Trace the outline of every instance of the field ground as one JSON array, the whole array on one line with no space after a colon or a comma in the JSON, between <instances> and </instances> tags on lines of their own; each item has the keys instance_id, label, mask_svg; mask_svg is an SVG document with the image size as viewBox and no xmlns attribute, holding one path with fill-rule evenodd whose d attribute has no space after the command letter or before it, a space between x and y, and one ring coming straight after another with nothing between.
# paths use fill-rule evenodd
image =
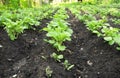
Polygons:
<instances>
[{"instance_id":1,"label":"field ground","mask_svg":"<svg viewBox=\"0 0 120 78\"><path fill-rule=\"evenodd\" d=\"M69 71L65 70L62 64L57 62L49 56L53 53L57 51L49 44L44 41L46 32L37 30L27 30L22 34L19 36L17 40L13 41L10 40L7 34L3 28L0 28L0 43L4 47L0 48L0 78L47 78L45 72L46 66L50 66L53 71L52 76L52 78L120 78L120 52L113 47L115 46L111 46L101 38L99 38L88 30L87 31L86 27L83 22L81 22L76 18L72 15L70 11L68 11L68 13L70 17L67 21L70 23L70 27L72 28L74 32L72 36L72 40L71 42L67 42L63 43L67 46L67 49L63 52L62 53L65 57L65 59L69 60L70 63L76 65ZM50 21L49 19L44 19L40 22L43 24L37 28L41 29L47 25Z\"/></svg>"}]
</instances>

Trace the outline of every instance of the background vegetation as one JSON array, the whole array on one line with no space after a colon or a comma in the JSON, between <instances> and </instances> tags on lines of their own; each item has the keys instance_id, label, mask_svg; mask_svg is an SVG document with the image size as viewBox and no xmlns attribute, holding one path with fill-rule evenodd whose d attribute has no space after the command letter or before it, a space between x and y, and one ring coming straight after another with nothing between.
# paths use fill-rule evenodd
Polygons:
<instances>
[{"instance_id":1,"label":"background vegetation","mask_svg":"<svg viewBox=\"0 0 120 78\"><path fill-rule=\"evenodd\" d=\"M21 8L32 7L38 7L42 5L47 4L54 3L54 4L58 3L69 2L80 2L94 4L105 4L118 3L120 2L120 0L0 0L0 5L3 6L12 7L17 8L21 7L19 8L23 7Z\"/></svg>"}]
</instances>

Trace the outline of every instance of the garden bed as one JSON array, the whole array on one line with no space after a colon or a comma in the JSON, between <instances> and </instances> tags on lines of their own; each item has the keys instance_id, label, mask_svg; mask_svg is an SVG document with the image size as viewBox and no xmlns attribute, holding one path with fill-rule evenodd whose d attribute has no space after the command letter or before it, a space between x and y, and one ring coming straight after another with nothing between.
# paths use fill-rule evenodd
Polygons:
<instances>
[{"instance_id":1,"label":"garden bed","mask_svg":"<svg viewBox=\"0 0 120 78\"><path fill-rule=\"evenodd\" d=\"M70 26L73 30L72 41L70 42L64 42L67 47L67 49L63 52L61 53L63 54L65 59L67 59L70 63L76 65L69 71L65 70L65 69L61 63L55 61L55 60L50 57L50 53L51 54L56 51L52 46L44 41L46 32L42 31L34 30L27 30L22 34L19 36L17 40L13 41L10 40L7 34L3 29L4 28L0 28L0 44L4 47L0 47L0 78L47 78L46 75L45 71L47 66L50 66L51 70L53 71L52 76L52 78L119 78L120 76L120 52L116 50L114 46L111 46L101 38L99 38L94 34L93 34L88 30L86 28L85 23L81 22L70 13L72 12L68 12L68 13L70 17L68 21L70 24ZM39 28L41 29L47 25L50 21L49 19L43 19Z\"/></svg>"}]
</instances>

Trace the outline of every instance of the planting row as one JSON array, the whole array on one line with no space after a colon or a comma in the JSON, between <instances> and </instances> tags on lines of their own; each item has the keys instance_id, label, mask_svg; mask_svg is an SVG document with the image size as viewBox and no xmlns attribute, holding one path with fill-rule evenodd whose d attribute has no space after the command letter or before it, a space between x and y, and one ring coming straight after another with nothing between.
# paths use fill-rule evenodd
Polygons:
<instances>
[{"instance_id":1,"label":"planting row","mask_svg":"<svg viewBox=\"0 0 120 78\"><path fill-rule=\"evenodd\" d=\"M60 8L55 14L53 17L53 20L47 25L48 26L43 29L43 30L47 32L46 36L49 38L45 39L45 41L51 44L51 46L52 44L54 48L59 52L61 51L61 52L65 50L66 48L66 46L64 44L65 41L71 41L71 38L70 38L73 32L73 30L68 26L69 24L67 21L67 19L70 17L67 15L67 11L66 13L65 8ZM53 52L51 55L52 58L56 60L55 61L62 63L65 69L68 70L69 70L73 67L75 66L71 64L67 61L69 60L65 60L62 62L60 61L64 59L64 56L61 54L60 54ZM52 75L47 75L50 76Z\"/></svg>"},{"instance_id":2,"label":"planting row","mask_svg":"<svg viewBox=\"0 0 120 78\"><path fill-rule=\"evenodd\" d=\"M8 10L0 11L0 16L1 14L0 19L0 26L3 26L6 31L7 31L8 35L9 36L11 40L13 40L17 39L17 38L19 34L24 32L25 28L26 29L34 28L31 26L36 26L40 25L40 20L42 20L44 18L50 18L51 14L53 13L54 9L50 7L45 7L37 9L33 8L22 9L14 10Z\"/></svg>"},{"instance_id":3,"label":"planting row","mask_svg":"<svg viewBox=\"0 0 120 78\"><path fill-rule=\"evenodd\" d=\"M75 6L73 6L69 8L71 11L76 17L77 18L85 24L88 30L92 31L93 33L97 34L98 37L103 37L103 38L106 42L107 40L109 44L112 45L117 44L117 45L116 49L119 50L120 50L120 29L118 28L113 27L108 23L109 21L114 23L116 25L120 25L119 19L120 17L119 9L117 8L113 8L103 7L99 6L97 7L93 5L89 5L83 6L78 5L77 7ZM111 17L113 18L110 18Z\"/></svg>"},{"instance_id":4,"label":"planting row","mask_svg":"<svg viewBox=\"0 0 120 78\"><path fill-rule=\"evenodd\" d=\"M68 19L69 17L66 13L65 9L61 8L63 9L59 9L55 15L53 16L53 20L49 23L47 27L42 30L48 31L47 32L46 36L50 38L49 39L45 39L45 41L46 41L53 45L57 50L58 51L64 51L66 47L65 46L64 44L63 46L63 42L66 41L71 41L71 38L70 38L73 32L72 29L71 29L67 26L69 25L66 21L67 17Z\"/></svg>"}]
</instances>

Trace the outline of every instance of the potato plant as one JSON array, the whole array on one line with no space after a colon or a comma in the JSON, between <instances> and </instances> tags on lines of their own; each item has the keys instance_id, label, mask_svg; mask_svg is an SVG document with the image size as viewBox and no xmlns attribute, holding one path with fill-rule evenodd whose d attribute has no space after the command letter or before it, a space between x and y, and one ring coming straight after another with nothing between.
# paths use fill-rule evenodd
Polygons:
<instances>
[{"instance_id":1,"label":"potato plant","mask_svg":"<svg viewBox=\"0 0 120 78\"><path fill-rule=\"evenodd\" d=\"M72 29L71 29L67 26L69 25L66 21L66 20L68 17L68 15L67 15L65 10L61 9L60 8L54 16L53 15L53 20L49 23L47 27L42 30L46 31L47 31L47 32L46 36L50 38L45 40L46 41L53 45L57 50L58 51L64 51L66 47L67 46L63 45L63 42L67 41L71 41L71 38L70 38L73 32Z\"/></svg>"},{"instance_id":2,"label":"potato plant","mask_svg":"<svg viewBox=\"0 0 120 78\"><path fill-rule=\"evenodd\" d=\"M119 16L120 12L119 14L119 9L113 8L103 8L99 6L100 7L95 8L95 11L93 11L93 7L95 6L88 6L90 7L86 6L88 7L84 6L81 6L81 8L76 8L76 9L73 7L69 7L69 8L73 13L76 17L77 18L81 21L85 23L83 24L86 24L88 30L93 31L91 32L97 34L98 37L103 37L103 39L109 43L111 45L117 44L118 46L119 47L115 47L119 50L120 50L120 30L119 28L115 28L111 27L109 23L108 22L109 18L108 20L108 15L112 15L111 16L119 18L120 14ZM111 20L116 24L119 24L119 19L114 18L114 19ZM96 13L99 12L98 14ZM79 4L78 6L80 6ZM97 17L98 16L100 17Z\"/></svg>"},{"instance_id":3,"label":"potato plant","mask_svg":"<svg viewBox=\"0 0 120 78\"><path fill-rule=\"evenodd\" d=\"M29 29L32 28L33 25L36 26L40 25L40 22L38 22L44 18L50 17L50 13L51 15L55 9L49 9L49 7L47 8L43 8L45 7L38 9L31 8L27 9L25 9L11 10L13 11L7 10L1 14L0 19L0 25L4 26L5 30L7 31L8 35L9 36L11 40L13 40L17 39L18 35L24 32L25 29Z\"/></svg>"}]
</instances>

